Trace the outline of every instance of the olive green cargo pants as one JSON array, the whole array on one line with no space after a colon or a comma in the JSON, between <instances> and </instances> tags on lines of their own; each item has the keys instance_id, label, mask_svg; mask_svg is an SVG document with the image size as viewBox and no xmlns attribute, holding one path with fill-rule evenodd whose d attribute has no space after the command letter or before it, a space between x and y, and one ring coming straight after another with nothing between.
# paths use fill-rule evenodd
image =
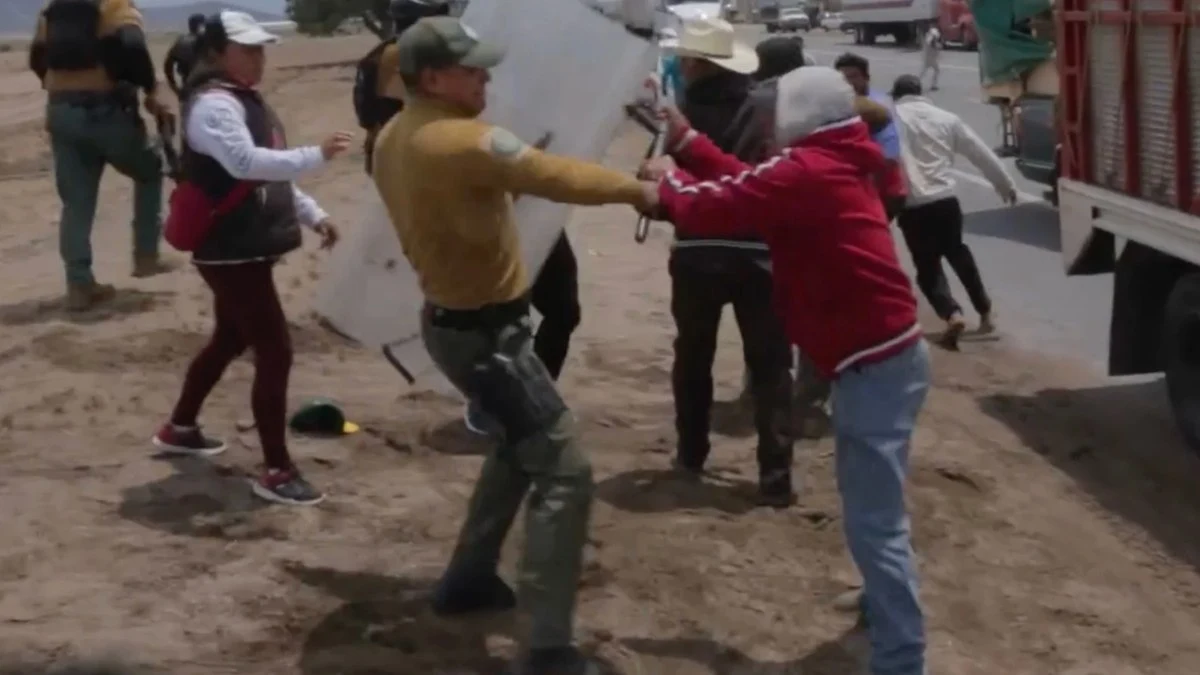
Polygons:
<instances>
[{"instance_id":1,"label":"olive green cargo pants","mask_svg":"<svg viewBox=\"0 0 1200 675\"><path fill-rule=\"evenodd\" d=\"M469 504L467 515L446 577L485 578L495 573L504 540L527 493L526 536L518 588L519 608L531 618L529 645L533 649L566 646L572 643L574 611L594 487L590 463L576 443L573 416L559 397L549 374L534 352L529 318L489 331L456 330L436 326L429 310L423 314L422 337L431 358L449 380L505 429L503 440L487 457Z\"/></svg>"},{"instance_id":2,"label":"olive green cargo pants","mask_svg":"<svg viewBox=\"0 0 1200 675\"><path fill-rule=\"evenodd\" d=\"M116 98L96 96L92 101L82 96L75 100L52 100L47 107L47 129L50 135L57 189L62 205L60 225L60 253L65 265L68 285L89 285L94 283L90 238L97 205L99 185L106 164L134 180L133 219L133 251L135 256L157 256L160 238L163 176L160 154L134 109L129 111Z\"/></svg>"}]
</instances>

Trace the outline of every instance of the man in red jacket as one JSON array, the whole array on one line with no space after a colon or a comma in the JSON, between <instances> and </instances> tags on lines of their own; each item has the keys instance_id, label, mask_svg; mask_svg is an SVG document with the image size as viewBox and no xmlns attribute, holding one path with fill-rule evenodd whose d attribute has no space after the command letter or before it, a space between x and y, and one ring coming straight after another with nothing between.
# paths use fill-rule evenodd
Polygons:
<instances>
[{"instance_id":1,"label":"man in red jacket","mask_svg":"<svg viewBox=\"0 0 1200 675\"><path fill-rule=\"evenodd\" d=\"M917 320L917 303L909 279L901 267L874 178L884 165L884 156L855 112L853 91L836 70L808 66L780 79L774 132L782 153L752 167L720 151L709 139L691 129L679 113L668 111L669 143L682 168L666 157L643 166L643 178L659 181L660 213L681 231L700 236L758 235L768 244L774 272L775 299L790 338L833 383L837 476L849 549L864 579L864 603L873 648L872 675L924 675L924 622L919 602L904 492L911 436L929 386L929 357Z\"/></svg>"}]
</instances>

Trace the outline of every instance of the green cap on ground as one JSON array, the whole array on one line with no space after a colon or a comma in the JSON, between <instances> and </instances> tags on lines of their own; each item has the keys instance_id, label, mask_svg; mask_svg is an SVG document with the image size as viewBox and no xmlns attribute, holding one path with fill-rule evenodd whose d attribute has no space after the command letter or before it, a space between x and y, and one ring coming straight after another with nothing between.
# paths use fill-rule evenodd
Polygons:
<instances>
[{"instance_id":1,"label":"green cap on ground","mask_svg":"<svg viewBox=\"0 0 1200 675\"><path fill-rule=\"evenodd\" d=\"M424 70L444 68L456 65L487 69L498 65L503 59L505 52L503 48L480 41L475 31L455 17L446 16L424 17L402 32L397 39L399 70L402 75L415 76Z\"/></svg>"},{"instance_id":2,"label":"green cap on ground","mask_svg":"<svg viewBox=\"0 0 1200 675\"><path fill-rule=\"evenodd\" d=\"M343 412L338 405L327 399L317 398L309 401L302 405L292 417L289 424L292 430L299 433L329 435L342 435L355 433L359 430L359 426L352 422L347 421Z\"/></svg>"}]
</instances>

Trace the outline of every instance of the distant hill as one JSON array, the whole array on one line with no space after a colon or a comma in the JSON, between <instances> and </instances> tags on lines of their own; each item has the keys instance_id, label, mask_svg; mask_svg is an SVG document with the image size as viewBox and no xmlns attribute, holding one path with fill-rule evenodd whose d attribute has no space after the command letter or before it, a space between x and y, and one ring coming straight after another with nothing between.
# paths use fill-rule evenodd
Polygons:
<instances>
[{"instance_id":1,"label":"distant hill","mask_svg":"<svg viewBox=\"0 0 1200 675\"><path fill-rule=\"evenodd\" d=\"M282 21L287 19L282 13L275 13L253 9L234 3L218 2L214 0L204 0L200 2L164 6L156 4L139 3L148 31L158 32L165 31L180 31L185 29L187 17L193 13L210 14L225 9L247 11L261 21ZM45 4L45 0L0 0L0 35L13 36L29 36L35 28L37 16ZM247 4L262 6L279 6L274 2L268 3L261 0L251 0Z\"/></svg>"}]
</instances>

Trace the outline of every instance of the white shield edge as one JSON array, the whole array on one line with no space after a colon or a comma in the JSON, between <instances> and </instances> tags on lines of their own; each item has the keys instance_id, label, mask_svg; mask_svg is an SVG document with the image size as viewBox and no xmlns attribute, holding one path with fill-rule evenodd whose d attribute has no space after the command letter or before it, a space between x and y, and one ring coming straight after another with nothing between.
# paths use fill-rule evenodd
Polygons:
<instances>
[{"instance_id":1,"label":"white shield edge","mask_svg":"<svg viewBox=\"0 0 1200 675\"><path fill-rule=\"evenodd\" d=\"M548 132L553 134L548 151L599 162L624 118L623 106L636 98L644 79L656 66L657 47L627 32L623 26L572 0L509 0L505 2L471 2L463 18L480 32L484 40L507 47L505 62L493 70L485 119L532 143ZM424 298L373 183L367 179L357 226L346 228L341 242L329 256L317 292L314 310L336 330L369 349L388 349L393 359L425 387L446 391L451 387L439 374L420 343L420 313ZM524 258L532 278L538 273L570 217L570 207L525 195L513 205Z\"/></svg>"}]
</instances>

